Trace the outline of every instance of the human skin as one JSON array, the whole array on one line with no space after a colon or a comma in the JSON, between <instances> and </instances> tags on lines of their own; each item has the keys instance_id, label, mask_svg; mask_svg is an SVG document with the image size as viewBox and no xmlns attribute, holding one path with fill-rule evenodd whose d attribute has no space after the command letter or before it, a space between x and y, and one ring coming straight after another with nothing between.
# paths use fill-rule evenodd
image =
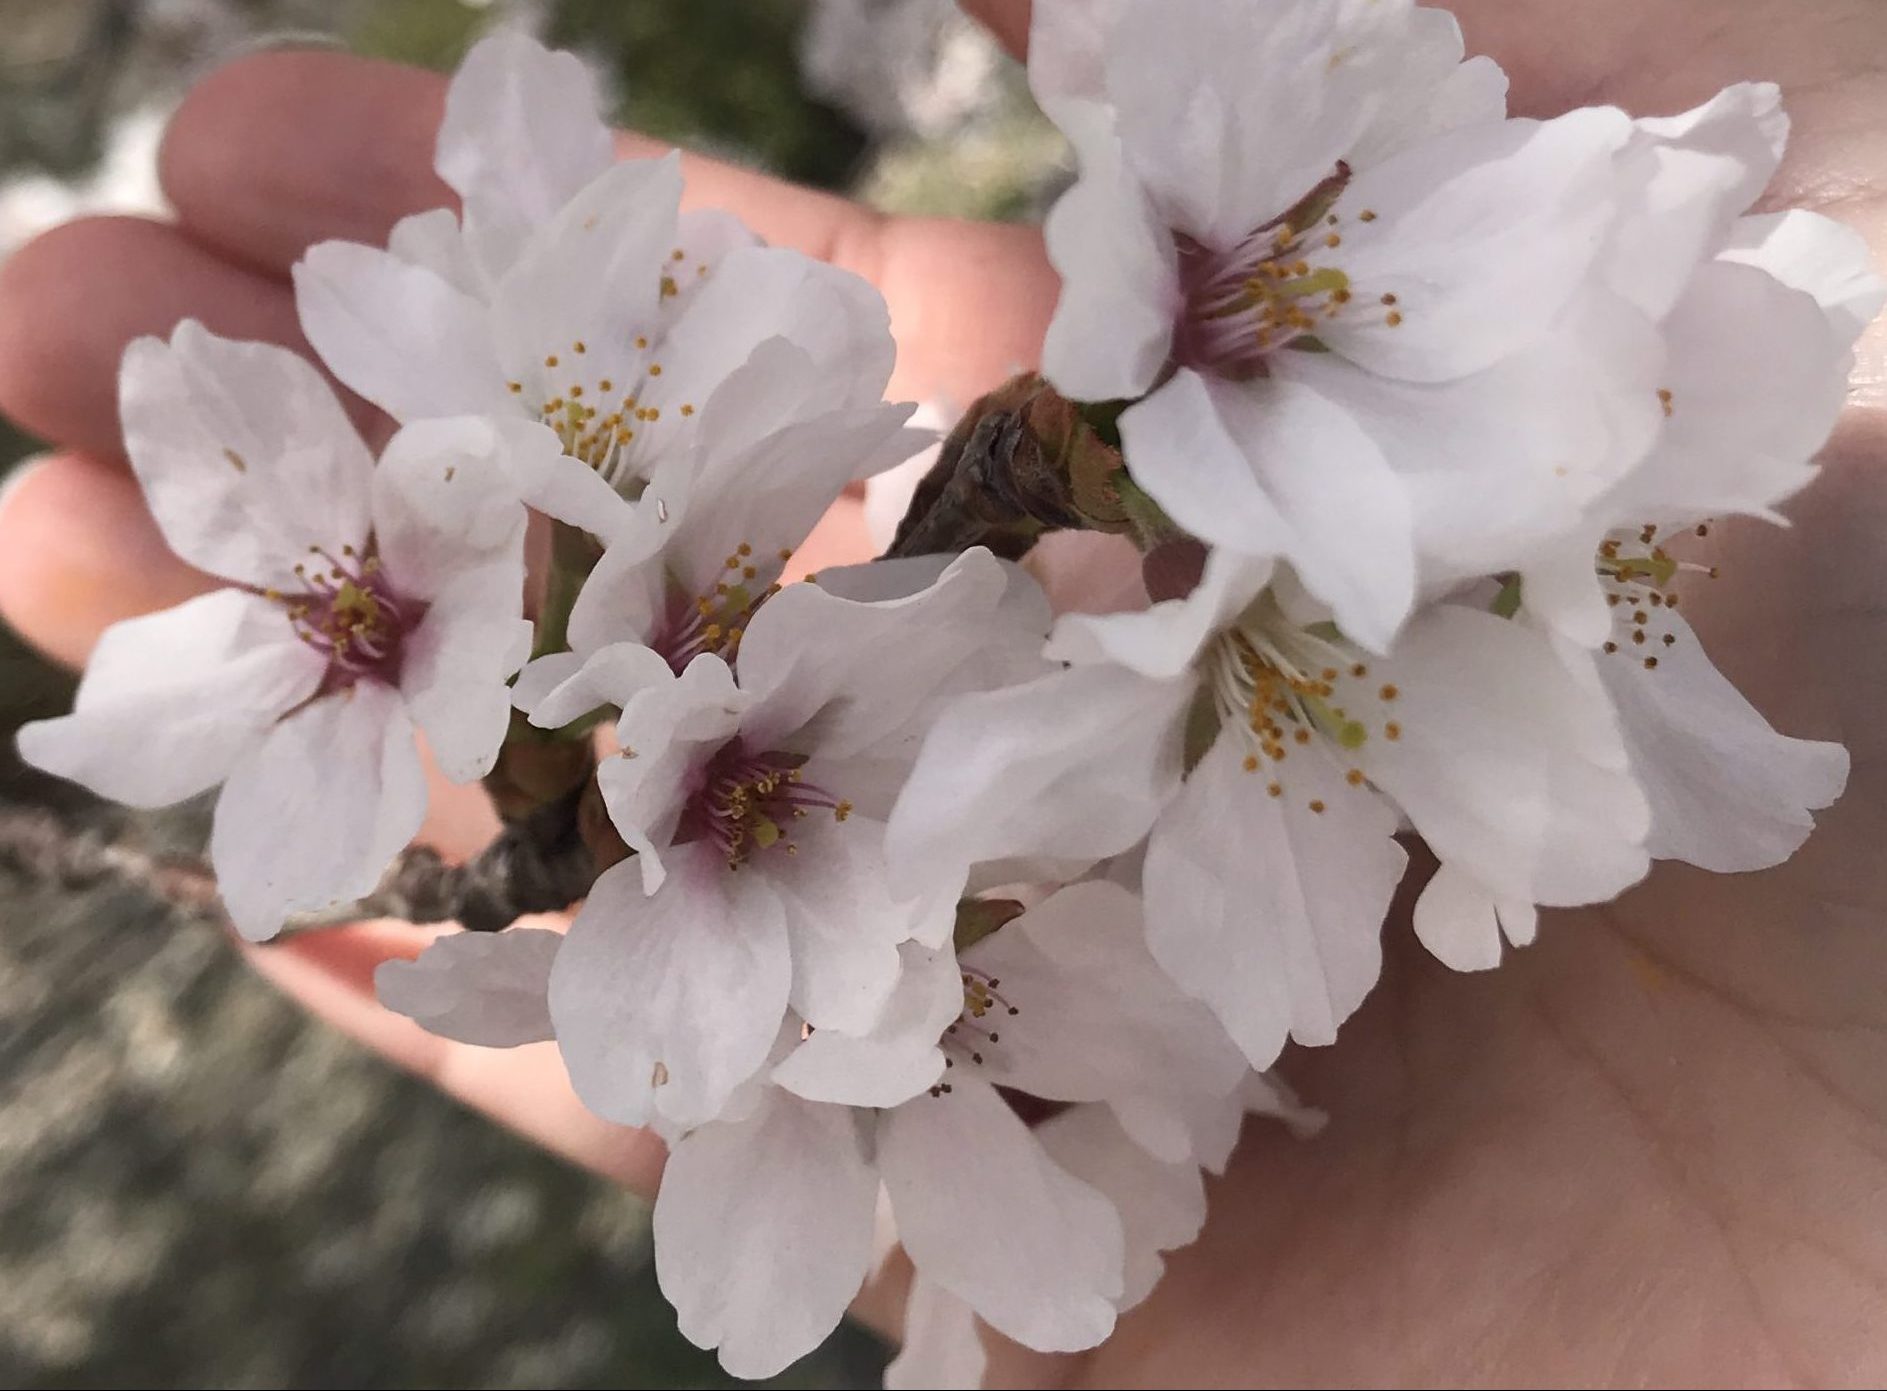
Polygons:
<instances>
[{"instance_id":1,"label":"human skin","mask_svg":"<svg viewBox=\"0 0 1887 1391\"><path fill-rule=\"evenodd\" d=\"M1887 546L1887 330L1863 339L1852 401L1814 489L1789 507L1791 529L1731 523L1713 535L1724 577L1685 594L1686 609L1720 666L1787 733L1845 741L1854 757L1850 789L1793 862L1761 875L1713 876L1671 865L1606 909L1546 914L1539 942L1482 976L1452 974L1421 953L1401 916L1388 925L1384 979L1332 1048L1288 1051L1280 1067L1333 1121L1311 1144L1256 1122L1213 1196L1208 1229L1105 1347L1076 1358L1046 1358L995 1345L992 1384L1051 1386L1322 1384L1877 1384L1887 1377L1887 855ZM14 488L0 512L0 614L46 652L76 665L108 623L182 598L204 583L164 550L116 451L115 365L126 340L196 315L217 331L299 345L285 272L306 244L335 235L378 242L398 215L449 200L428 167L443 85L437 77L305 51L249 57L202 83L173 124L162 162L176 223L94 218L46 235L0 268L0 409L61 449ZM1652 115L1685 109L1733 79L1778 80L1797 124L1789 158L1766 204L1815 208L1859 228L1887 266L1887 7L1865 0L1474 0L1457 6L1472 51L1491 53L1512 74L1514 111L1539 116L1598 100ZM768 237L861 271L885 290L902 353L894 394L967 400L1034 356L1056 291L1033 231L882 217L698 159L687 164L691 202L733 208ZM499 1053L436 1040L372 1003L372 966L420 949L423 931L371 923L249 951L259 969L324 1017L504 1123L647 1194L659 1175L659 1144L586 1115L569 1091L550 1045ZM441 790L427 835L450 851L474 850L493 823L478 796ZM855 556L864 543L854 508L828 519L817 555ZM1026 33L1026 5L988 0L970 5L1013 45ZM896 1328L896 1270L860 1306L879 1327ZM625 135L625 155L654 147Z\"/></svg>"}]
</instances>

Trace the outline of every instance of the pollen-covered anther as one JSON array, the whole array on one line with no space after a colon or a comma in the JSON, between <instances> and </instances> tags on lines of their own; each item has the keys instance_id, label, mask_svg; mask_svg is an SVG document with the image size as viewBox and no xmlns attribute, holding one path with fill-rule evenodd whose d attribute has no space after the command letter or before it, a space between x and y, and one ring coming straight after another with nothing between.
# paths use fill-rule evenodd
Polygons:
<instances>
[{"instance_id":1,"label":"pollen-covered anther","mask_svg":"<svg viewBox=\"0 0 1887 1391\"><path fill-rule=\"evenodd\" d=\"M754 854L778 850L790 856L799 853L788 828L814 810L830 811L838 822L850 816L852 804L807 781L803 775L804 757L783 751L750 752L739 738L720 750L709 763L703 783L684 809L682 834L688 839L707 839L722 854L729 870L739 870Z\"/></svg>"},{"instance_id":2,"label":"pollen-covered anther","mask_svg":"<svg viewBox=\"0 0 1887 1391\"><path fill-rule=\"evenodd\" d=\"M397 670L403 637L422 612L422 607L402 598L393 590L376 556L344 545L339 558L321 547L309 547L309 554L326 563L326 569L300 561L292 568L303 590L288 594L273 588L261 591L264 598L283 607L297 637L329 660L329 685L346 685L364 674L391 675Z\"/></svg>"}]
</instances>

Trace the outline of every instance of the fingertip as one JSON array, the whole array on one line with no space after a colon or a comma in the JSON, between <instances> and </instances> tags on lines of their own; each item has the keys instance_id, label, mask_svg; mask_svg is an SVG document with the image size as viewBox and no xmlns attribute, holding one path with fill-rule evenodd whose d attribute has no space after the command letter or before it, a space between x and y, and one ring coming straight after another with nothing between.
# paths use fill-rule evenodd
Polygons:
<instances>
[{"instance_id":1,"label":"fingertip","mask_svg":"<svg viewBox=\"0 0 1887 1391\"><path fill-rule=\"evenodd\" d=\"M324 49L280 48L247 54L216 70L193 87L170 122L157 156L160 184L186 226L208 244L251 265L278 271L290 266L313 241L340 238L379 245L401 215L457 202L432 169L433 144L444 109L445 79L427 71Z\"/></svg>"},{"instance_id":2,"label":"fingertip","mask_svg":"<svg viewBox=\"0 0 1887 1391\"><path fill-rule=\"evenodd\" d=\"M114 622L177 604L212 587L215 581L181 562L167 547L145 507L135 481L119 466L81 455L60 454L43 457L10 482L0 514L0 618L40 652L69 667L82 667L101 633Z\"/></svg>"}]
</instances>

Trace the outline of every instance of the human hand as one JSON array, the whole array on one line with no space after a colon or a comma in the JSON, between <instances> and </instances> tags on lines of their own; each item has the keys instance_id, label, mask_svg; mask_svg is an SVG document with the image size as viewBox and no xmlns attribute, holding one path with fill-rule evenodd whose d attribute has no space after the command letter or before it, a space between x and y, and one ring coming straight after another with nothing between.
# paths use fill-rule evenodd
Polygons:
<instances>
[{"instance_id":1,"label":"human hand","mask_svg":"<svg viewBox=\"0 0 1887 1391\"><path fill-rule=\"evenodd\" d=\"M1337 1117L1323 1141L1302 1147L1256 1130L1215 1197L1207 1235L1109 1345L1079 1361L1003 1360L996 1380L1143 1383L1868 1379L1887 1242L1867 1221L1887 1176L1878 1059L1883 949L1871 940L1887 888L1863 856L1882 804L1881 745L1868 726L1882 647L1868 609L1886 583L1870 542L1887 505L1868 459L1881 446L1866 394L1880 388L1882 342L1863 343L1862 398L1792 532L1726 528L1724 581L1686 600L1720 665L1791 733L1845 739L1856 757L1850 794L1786 870L1730 881L1674 869L1603 912L1562 915L1495 977L1457 977L1402 951L1338 1048L1288 1056L1284 1068ZM397 215L446 200L428 169L440 87L426 79L321 53L250 59L199 89L166 147L166 177L180 227L112 220L77 225L28 248L0 276L0 403L30 428L77 451L35 471L0 516L0 610L49 651L77 661L106 622L174 601L200 582L165 553L117 463L112 385L122 343L193 313L221 332L297 342L283 273L306 243L335 235L377 242ZM1471 49L1492 52L1515 76L1515 109L1536 114L1601 99L1647 114L1679 110L1736 77L1780 79L1797 120L1797 140L1774 202L1832 208L1880 240L1878 143L1887 99L1864 65L1887 23L1864 6L1596 3L1574 14L1491 0L1461 8ZM897 393L967 399L1034 355L1055 289L1030 232L879 220L829 200L699 162L690 169L694 200L733 208L766 235L871 273L888 295L903 353ZM373 924L258 952L261 966L322 1013L505 1121L648 1192L659 1147L583 1113L543 1046L504 1055L434 1040L372 1005L371 966L424 940L411 929ZM474 848L490 823L477 798L439 796L432 834L445 847ZM1019 6L990 4L991 19L1017 33Z\"/></svg>"}]
</instances>

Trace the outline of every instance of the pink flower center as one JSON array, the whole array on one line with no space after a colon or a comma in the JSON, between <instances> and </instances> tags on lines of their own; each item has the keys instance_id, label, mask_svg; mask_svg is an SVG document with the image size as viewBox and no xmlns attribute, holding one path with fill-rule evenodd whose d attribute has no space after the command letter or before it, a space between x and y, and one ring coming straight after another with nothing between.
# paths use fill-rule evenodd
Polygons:
<instances>
[{"instance_id":1,"label":"pink flower center","mask_svg":"<svg viewBox=\"0 0 1887 1391\"><path fill-rule=\"evenodd\" d=\"M707 766L702 784L684 809L678 841L708 840L722 853L730 870L737 870L756 853L774 851L796 856L798 849L792 838L793 825L814 810L828 811L841 823L851 816L852 804L803 779L805 756L777 751L751 752L739 738L717 751Z\"/></svg>"},{"instance_id":2,"label":"pink flower center","mask_svg":"<svg viewBox=\"0 0 1887 1391\"><path fill-rule=\"evenodd\" d=\"M1246 380L1267 374L1266 357L1282 349L1321 350L1316 329L1343 313L1354 297L1349 276L1335 261L1344 241L1344 219L1334 208L1351 176L1343 164L1285 215L1258 228L1231 249L1209 247L1186 235L1175 233L1184 305L1173 343L1177 363L1232 380ZM1381 297L1389 326L1400 325L1402 313L1393 294ZM1367 209L1356 215L1359 222L1373 222L1377 215Z\"/></svg>"},{"instance_id":3,"label":"pink flower center","mask_svg":"<svg viewBox=\"0 0 1887 1391\"><path fill-rule=\"evenodd\" d=\"M748 622L760 605L779 591L778 573L791 552L778 551L777 562L757 561L751 544L743 541L726 558L720 575L703 594L690 594L671 579L667 622L650 645L665 658L678 675L698 654L711 653L733 662Z\"/></svg>"},{"instance_id":4,"label":"pink flower center","mask_svg":"<svg viewBox=\"0 0 1887 1391\"><path fill-rule=\"evenodd\" d=\"M300 562L293 569L302 587L300 592L265 591L265 597L283 606L297 637L328 659L329 668L323 689L345 688L365 676L397 682L403 639L424 613L424 606L396 594L375 555L362 556L348 545L338 559L321 548L310 548L318 563Z\"/></svg>"}]
</instances>

